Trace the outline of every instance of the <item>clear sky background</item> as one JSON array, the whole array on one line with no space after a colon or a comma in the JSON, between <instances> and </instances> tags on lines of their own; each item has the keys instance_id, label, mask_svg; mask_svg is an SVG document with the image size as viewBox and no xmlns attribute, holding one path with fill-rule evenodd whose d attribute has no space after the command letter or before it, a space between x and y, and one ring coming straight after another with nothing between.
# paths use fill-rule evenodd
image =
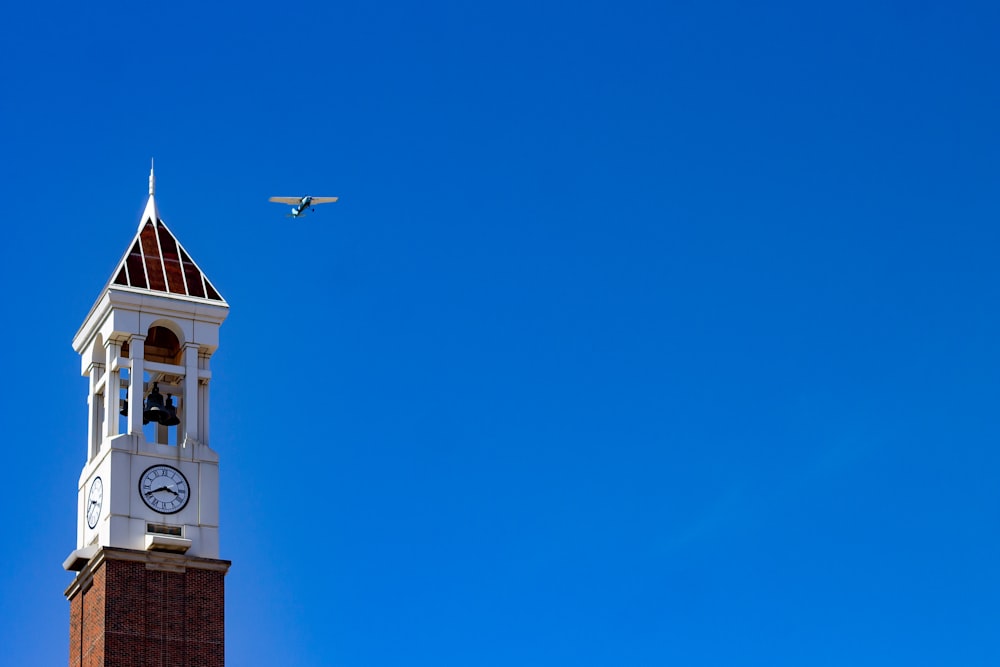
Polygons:
<instances>
[{"instance_id":1,"label":"clear sky background","mask_svg":"<svg viewBox=\"0 0 1000 667\"><path fill-rule=\"evenodd\" d=\"M4 559L0 572L0 665L59 665L67 662L69 609L62 561L75 545L76 483L85 458L87 384L69 342L136 231L154 156L160 214L232 306L213 365L212 441L222 460L222 557L234 561L227 580L227 664L314 666L606 666L997 665L1000 661L1000 355L999 6L990 2L746 2L260 3L17 3L0 20L0 172L6 381L2 383ZM308 194L343 198L294 222L267 197Z\"/></svg>"}]
</instances>

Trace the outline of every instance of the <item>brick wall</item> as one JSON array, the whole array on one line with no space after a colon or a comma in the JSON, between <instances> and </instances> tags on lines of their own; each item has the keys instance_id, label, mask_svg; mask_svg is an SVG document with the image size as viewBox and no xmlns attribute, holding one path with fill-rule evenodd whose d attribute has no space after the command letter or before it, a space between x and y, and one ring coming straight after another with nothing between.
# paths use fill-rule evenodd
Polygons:
<instances>
[{"instance_id":1,"label":"brick wall","mask_svg":"<svg viewBox=\"0 0 1000 667\"><path fill-rule=\"evenodd\" d=\"M70 667L224 667L224 586L225 568L202 569L189 564L179 567L141 561L141 552L131 552L140 555L127 560L105 558L90 572L81 572L81 576L93 577L91 585L80 585L70 599Z\"/></svg>"}]
</instances>

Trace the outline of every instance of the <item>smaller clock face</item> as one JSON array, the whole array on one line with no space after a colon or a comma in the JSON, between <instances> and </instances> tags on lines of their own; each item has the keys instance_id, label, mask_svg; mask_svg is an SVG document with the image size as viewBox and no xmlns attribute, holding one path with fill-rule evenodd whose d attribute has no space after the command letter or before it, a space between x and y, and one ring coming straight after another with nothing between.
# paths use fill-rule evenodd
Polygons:
<instances>
[{"instance_id":1,"label":"smaller clock face","mask_svg":"<svg viewBox=\"0 0 1000 667\"><path fill-rule=\"evenodd\" d=\"M101 513L103 501L103 483L100 477L96 477L92 482L90 488L87 498L86 514L88 526L93 529L96 526Z\"/></svg>"},{"instance_id":2,"label":"smaller clock face","mask_svg":"<svg viewBox=\"0 0 1000 667\"><path fill-rule=\"evenodd\" d=\"M142 475L139 482L139 494L143 501L152 509L163 514L170 514L178 512L184 508L189 498L190 488L187 480L179 470L167 465L154 465L146 470Z\"/></svg>"}]
</instances>

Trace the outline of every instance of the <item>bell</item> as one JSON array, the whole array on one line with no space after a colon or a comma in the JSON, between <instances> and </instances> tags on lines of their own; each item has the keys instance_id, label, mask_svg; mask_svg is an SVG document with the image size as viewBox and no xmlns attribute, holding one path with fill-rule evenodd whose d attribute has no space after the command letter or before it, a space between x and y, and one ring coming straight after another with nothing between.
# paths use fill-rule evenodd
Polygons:
<instances>
[{"instance_id":1,"label":"bell","mask_svg":"<svg viewBox=\"0 0 1000 667\"><path fill-rule=\"evenodd\" d=\"M164 426L175 426L181 423L176 414L176 408L173 403L172 395L168 394L166 405L164 407L164 411L160 417L160 423Z\"/></svg>"},{"instance_id":2,"label":"bell","mask_svg":"<svg viewBox=\"0 0 1000 667\"><path fill-rule=\"evenodd\" d=\"M143 413L143 423L146 424L152 422L162 423L162 419L166 412L162 396L158 390L158 384L154 382L154 387L149 395L146 399L145 406Z\"/></svg>"},{"instance_id":3,"label":"bell","mask_svg":"<svg viewBox=\"0 0 1000 667\"><path fill-rule=\"evenodd\" d=\"M128 405L127 392L126 394L126 398L120 400L120 415L123 416L128 417Z\"/></svg>"}]
</instances>

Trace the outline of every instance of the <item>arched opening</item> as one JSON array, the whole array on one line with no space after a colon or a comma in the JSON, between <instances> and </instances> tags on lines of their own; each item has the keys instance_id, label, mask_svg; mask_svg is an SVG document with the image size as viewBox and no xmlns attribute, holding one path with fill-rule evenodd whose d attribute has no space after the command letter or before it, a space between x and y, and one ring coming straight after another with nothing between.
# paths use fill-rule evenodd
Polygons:
<instances>
[{"instance_id":1,"label":"arched opening","mask_svg":"<svg viewBox=\"0 0 1000 667\"><path fill-rule=\"evenodd\" d=\"M91 363L104 365L105 361L105 354L103 336L99 333L97 333L92 344L90 352L90 359Z\"/></svg>"},{"instance_id":2,"label":"arched opening","mask_svg":"<svg viewBox=\"0 0 1000 667\"><path fill-rule=\"evenodd\" d=\"M182 350L180 342L176 334L165 326L153 326L149 328L144 348L144 360L149 361L177 365L182 364L181 354Z\"/></svg>"}]
</instances>

